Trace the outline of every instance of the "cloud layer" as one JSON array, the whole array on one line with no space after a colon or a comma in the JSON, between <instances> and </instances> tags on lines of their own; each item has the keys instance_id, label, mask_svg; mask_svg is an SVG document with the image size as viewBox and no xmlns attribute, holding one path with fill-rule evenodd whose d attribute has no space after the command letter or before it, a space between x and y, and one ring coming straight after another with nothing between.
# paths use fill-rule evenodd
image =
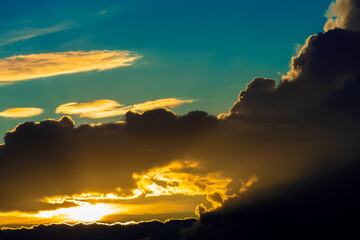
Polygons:
<instances>
[{"instance_id":1,"label":"cloud layer","mask_svg":"<svg viewBox=\"0 0 360 240\"><path fill-rule=\"evenodd\" d=\"M167 98L165 99L160 99L132 105L128 106L125 106L115 101L106 99L96 100L90 102L82 103L68 103L60 105L56 110L56 113L60 114L77 115L83 118L91 118L96 119L101 118L105 118L124 115L129 111L139 112L143 112L150 109L159 108L172 108L176 107L185 103L191 103L195 100L182 100L174 98Z\"/></svg>"},{"instance_id":2,"label":"cloud layer","mask_svg":"<svg viewBox=\"0 0 360 240\"><path fill-rule=\"evenodd\" d=\"M19 55L13 56L0 60L0 82L5 83L20 81L66 74L90 71L95 70L106 70L119 67L132 65L140 56L131 53L131 52L126 51L93 50L88 52L82 51L59 52L55 53L45 53L25 55Z\"/></svg>"},{"instance_id":3,"label":"cloud layer","mask_svg":"<svg viewBox=\"0 0 360 240\"><path fill-rule=\"evenodd\" d=\"M350 238L358 234L356 222L360 213L358 204L360 197L359 189L360 129L360 39L359 22L352 20L357 18L357 1L339 0L331 8L337 9L350 3L350 8L338 15L340 28L332 29L309 37L298 55L292 59L291 68L278 85L274 79L256 78L242 91L228 114L223 114L219 119L203 111L193 111L181 116L165 109L155 109L142 112L126 112L124 123L111 123L94 126L88 125L75 126L71 118L65 116L59 120L47 120L38 123L26 122L7 134L0 149L0 192L4 193L0 199L0 208L3 213L40 211L63 207L80 200L83 192L113 192L116 188L118 198L131 196L138 190L149 195L173 196L178 191L181 196L201 191L213 205L219 204L224 207L207 211L206 202L197 205L196 212L201 218L185 230L179 230L178 225L190 223L186 220L175 223L170 239L229 239L235 236L250 238L276 237L280 239L328 238L333 237ZM33 234L41 234L43 230L40 226L34 230ZM133 237L140 239L154 235L148 234ZM103 201L109 200L114 195L104 195ZM52 199L55 203L38 200ZM197 168L195 163L201 164L202 168ZM16 231L19 237L24 232ZM185 187L180 189L181 181ZM184 164L177 168L179 162Z\"/></svg>"},{"instance_id":4,"label":"cloud layer","mask_svg":"<svg viewBox=\"0 0 360 240\"><path fill-rule=\"evenodd\" d=\"M43 109L39 108L35 108L29 107L27 108L13 108L7 109L1 112L0 111L0 115L1 117L12 118L22 118L35 116L39 115L43 113Z\"/></svg>"}]
</instances>

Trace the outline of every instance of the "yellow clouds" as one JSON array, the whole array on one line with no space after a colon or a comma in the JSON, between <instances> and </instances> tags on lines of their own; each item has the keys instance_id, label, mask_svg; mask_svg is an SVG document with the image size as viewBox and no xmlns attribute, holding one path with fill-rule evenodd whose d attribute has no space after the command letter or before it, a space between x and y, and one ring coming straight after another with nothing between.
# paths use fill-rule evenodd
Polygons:
<instances>
[{"instance_id":1,"label":"yellow clouds","mask_svg":"<svg viewBox=\"0 0 360 240\"><path fill-rule=\"evenodd\" d=\"M100 118L95 116L101 116L101 113L106 116L106 115L110 115L115 111L121 106L124 106L115 101L104 99L99 99L101 100L90 101L92 102L80 103L72 102L74 103L68 103L61 105L56 109L56 113L61 114L79 115L81 117L98 118Z\"/></svg>"},{"instance_id":2,"label":"yellow clouds","mask_svg":"<svg viewBox=\"0 0 360 240\"><path fill-rule=\"evenodd\" d=\"M11 211L13 212L0 212L0 225L7 226L19 224L23 225L27 225L43 223L66 223L89 222L95 221L108 222L143 220L145 214L149 215L150 219L157 218L168 218L166 214L172 213L176 216L182 216L191 217L221 207L224 201L232 197L238 196L238 194L231 194L229 185L233 179L223 176L222 172L207 172L199 163L192 161L174 161L167 165L152 168L140 173L133 173L133 178L135 182L134 187L132 190L118 188L110 193L93 192L68 195L49 196L38 200L45 204L50 204L58 208L45 209L29 212ZM253 182L258 181L254 175L247 182L243 182L241 192L245 191Z\"/></svg>"},{"instance_id":3,"label":"yellow clouds","mask_svg":"<svg viewBox=\"0 0 360 240\"><path fill-rule=\"evenodd\" d=\"M34 108L28 107L30 108L11 108L0 112L0 116L2 117L13 118L19 118L30 117L42 114L43 113L43 109L39 108Z\"/></svg>"},{"instance_id":4,"label":"yellow clouds","mask_svg":"<svg viewBox=\"0 0 360 240\"><path fill-rule=\"evenodd\" d=\"M104 99L83 103L68 103L61 105L56 109L56 113L61 114L79 115L79 117L96 119L99 118L104 118L124 115L126 112L131 111L141 112L152 109L157 108L172 108L176 107L185 103L191 103L195 100L182 100L175 98L167 98L165 99L160 99L153 101L149 101L142 103L126 106L123 105L115 101Z\"/></svg>"},{"instance_id":5,"label":"yellow clouds","mask_svg":"<svg viewBox=\"0 0 360 240\"><path fill-rule=\"evenodd\" d=\"M231 181L231 179L222 177L220 173L215 173L201 174L201 168L198 163L186 161L184 162L176 161L164 167L154 168L140 174L133 174L133 178L135 179L139 190L147 196L155 196L179 194L188 195L207 195L216 193L221 193L221 195L226 195L227 190L227 186Z\"/></svg>"},{"instance_id":6,"label":"yellow clouds","mask_svg":"<svg viewBox=\"0 0 360 240\"><path fill-rule=\"evenodd\" d=\"M0 60L0 82L7 83L51 76L97 70L105 70L119 67L132 65L136 59L141 57L126 51L93 50L95 51L75 51L51 53L45 53L25 55L17 55Z\"/></svg>"},{"instance_id":7,"label":"yellow clouds","mask_svg":"<svg viewBox=\"0 0 360 240\"><path fill-rule=\"evenodd\" d=\"M108 215L130 215L141 215L145 213L152 214L163 214L171 212L181 212L185 209L194 213L195 208L199 203L193 202L195 196L203 196L202 199L211 204L210 210L216 209L222 205L223 201L232 196L228 194L228 186L232 179L224 177L220 172L214 172L206 173L199 163L187 161L175 161L167 165L150 169L141 173L134 173L133 177L136 187L126 194L121 188L117 188L115 192L109 193L99 193L95 192L78 194L46 197L40 200L42 202L56 205L70 203L77 205L76 207L64 208L60 208L55 210L41 211L37 214L33 215L41 218L52 218L56 217L58 221L86 221L99 220ZM181 195L183 200L178 202L174 201L173 197ZM105 209L102 216L98 211L99 209ZM184 200L188 198L192 199L192 204Z\"/></svg>"}]
</instances>

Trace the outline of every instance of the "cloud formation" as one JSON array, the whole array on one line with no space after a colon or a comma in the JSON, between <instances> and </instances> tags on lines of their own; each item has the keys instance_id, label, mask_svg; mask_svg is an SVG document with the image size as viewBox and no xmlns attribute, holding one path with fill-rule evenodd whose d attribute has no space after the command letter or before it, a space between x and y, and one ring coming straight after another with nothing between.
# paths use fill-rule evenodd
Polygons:
<instances>
[{"instance_id":1,"label":"cloud formation","mask_svg":"<svg viewBox=\"0 0 360 240\"><path fill-rule=\"evenodd\" d=\"M124 123L111 123L92 126L87 124L76 127L70 117L36 123L25 122L6 134L4 140L5 144L0 147L0 192L5 193L0 198L0 209L5 213L17 212L45 211L78 201L98 201L95 195L84 195L80 193L105 193L117 190L118 195L105 195L102 201L111 201L111 197L121 198L134 195L136 189L149 195L162 195L156 197L176 197L172 194L190 195L194 192L202 192L213 205L222 204L223 208L215 208L209 212L205 202L199 202L194 209L201 219L181 232L175 227L175 239L224 239L239 235L260 238L276 236L280 239L303 239L310 236L348 238L350 234L357 234L356 220L360 212L358 205L359 200L360 118L360 32L354 26L333 29L309 37L297 56L292 59L291 68L278 85L274 79L256 78L240 94L229 113L218 118L202 111L193 111L181 116L165 109L155 109L142 112L127 111ZM186 163L178 167L173 161L180 161ZM219 172L221 177L208 178ZM49 197L53 202L44 202L45 197ZM201 164L202 168L197 168L194 162ZM186 220L177 224L186 224ZM180 188L182 182L185 188Z\"/></svg>"},{"instance_id":2,"label":"cloud formation","mask_svg":"<svg viewBox=\"0 0 360 240\"><path fill-rule=\"evenodd\" d=\"M307 40L305 44L297 56L292 59L291 68L287 75L283 76L281 82L277 85L274 79L257 78L247 85L247 89L241 92L237 101L229 112L232 117L249 116L260 121L269 120L281 122L291 122L299 124L311 125L324 128L329 127L336 128L341 121L348 121L349 128L357 128L357 120L348 116L360 116L358 109L355 105L359 102L357 94L360 76L360 72L359 68L360 62L358 56L360 53L360 32L344 30L345 29L334 29L326 32L311 36ZM349 89L352 89L350 94Z\"/></svg>"},{"instance_id":3,"label":"cloud formation","mask_svg":"<svg viewBox=\"0 0 360 240\"><path fill-rule=\"evenodd\" d=\"M75 51L51 53L45 53L25 55L19 55L13 56L0 60L0 83L8 83L52 76L97 70L101 71L124 66L129 66L135 63L133 62L141 57L128 51L93 50L95 51Z\"/></svg>"},{"instance_id":4,"label":"cloud formation","mask_svg":"<svg viewBox=\"0 0 360 240\"><path fill-rule=\"evenodd\" d=\"M150 109L159 108L172 108L176 107L185 103L191 103L195 100L182 100L175 98L166 98L132 105L125 106L115 101L106 99L96 100L90 102L82 103L68 103L60 105L56 110L56 113L60 114L77 115L82 118L90 118L94 119L105 118L124 115L129 111L139 112L143 112Z\"/></svg>"},{"instance_id":5,"label":"cloud formation","mask_svg":"<svg viewBox=\"0 0 360 240\"><path fill-rule=\"evenodd\" d=\"M29 239L30 234L32 239L45 239L49 238L54 239L66 239L73 240L78 239L98 240L117 239L163 239L172 240L181 238L183 230L191 227L196 220L192 219L180 220L173 219L165 222L155 221L145 221L138 224L131 223L129 224L117 224L113 225L92 223L93 224L77 224L73 225L67 224L55 224L47 226L38 226L31 229L24 229L20 231L7 230L5 231L0 231L0 237L3 239Z\"/></svg>"},{"instance_id":6,"label":"cloud formation","mask_svg":"<svg viewBox=\"0 0 360 240\"><path fill-rule=\"evenodd\" d=\"M107 115L111 116L113 112L117 110L120 106L124 106L123 105L115 101L106 99L99 99L101 100L96 100L89 102L81 103L77 103L75 102L63 104L58 107L57 106L56 112L57 114L61 114L78 115L79 117L83 117L96 118L96 116L100 116L100 117L97 118L101 118L101 113L102 114L106 116ZM112 116L116 116L118 115L114 115Z\"/></svg>"},{"instance_id":7,"label":"cloud formation","mask_svg":"<svg viewBox=\"0 0 360 240\"><path fill-rule=\"evenodd\" d=\"M357 0L337 0L331 4L326 15L328 19L323 29L326 31L336 28L349 29L347 30L360 31L360 2Z\"/></svg>"},{"instance_id":8,"label":"cloud formation","mask_svg":"<svg viewBox=\"0 0 360 240\"><path fill-rule=\"evenodd\" d=\"M48 27L42 28L33 28L35 27L20 29L22 30L14 30L8 31L0 36L0 47L19 41L32 38L39 36L56 32L64 30L70 28L70 24L65 23L61 23L56 25Z\"/></svg>"},{"instance_id":9,"label":"cloud formation","mask_svg":"<svg viewBox=\"0 0 360 240\"><path fill-rule=\"evenodd\" d=\"M39 115L43 113L43 109L39 108L35 108L29 107L27 108L13 108L7 109L1 112L0 111L0 115L1 117L12 118L22 118L35 116Z\"/></svg>"}]
</instances>

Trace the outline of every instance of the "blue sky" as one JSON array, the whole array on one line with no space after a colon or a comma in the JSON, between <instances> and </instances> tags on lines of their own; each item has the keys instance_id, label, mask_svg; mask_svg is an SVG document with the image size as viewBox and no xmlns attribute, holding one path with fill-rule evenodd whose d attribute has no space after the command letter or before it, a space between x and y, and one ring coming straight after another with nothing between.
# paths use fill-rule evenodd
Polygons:
<instances>
[{"instance_id":1,"label":"blue sky","mask_svg":"<svg viewBox=\"0 0 360 240\"><path fill-rule=\"evenodd\" d=\"M59 119L62 115L55 113L55 109L62 104L73 102L88 102L100 99L110 99L125 105L129 105L164 98L195 99L194 103L187 103L172 109L177 113L182 114L192 110L204 110L214 114L227 112L236 99L239 92L255 77L265 77L279 79L279 73L285 74L289 68L291 56L296 55L297 44L302 44L309 35L321 32L326 20L324 16L331 0L309 0L297 1L275 0L271 1L261 0L148 0L66 1L19 1L1 1L0 16L0 58L4 59L16 55L22 55L74 51L111 50L130 51L143 57L134 62L131 66L115 68L104 71L92 71L53 76L14 83L0 86L0 111L10 108L21 107L35 107L45 109L42 115L25 118L10 118L0 117L0 133L3 134L21 122L28 121L39 121L49 118ZM77 124L116 121L120 120L121 116L99 119L80 118L72 116Z\"/></svg>"}]
</instances>

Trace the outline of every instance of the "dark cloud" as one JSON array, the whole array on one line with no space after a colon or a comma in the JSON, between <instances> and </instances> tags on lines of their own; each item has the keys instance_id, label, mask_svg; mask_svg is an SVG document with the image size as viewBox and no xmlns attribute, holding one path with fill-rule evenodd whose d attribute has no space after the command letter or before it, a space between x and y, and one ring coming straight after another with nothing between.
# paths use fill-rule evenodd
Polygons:
<instances>
[{"instance_id":1,"label":"dark cloud","mask_svg":"<svg viewBox=\"0 0 360 240\"><path fill-rule=\"evenodd\" d=\"M315 169L330 158L334 158L346 152L350 157L357 154L353 147L358 137L356 133L332 132L328 130L308 129L290 125L253 123L248 119L218 119L204 112L196 111L179 117L166 109L156 109L139 114L130 112L126 115L125 123L112 123L95 126L83 125L75 128L71 119L65 116L58 121L48 120L38 123L27 122L18 126L15 130L6 134L5 143L0 152L0 191L6 193L1 196L0 207L1 211L47 209L47 204L37 201L47 196L79 194L85 192L113 192L117 187L128 191L136 186L132 176L133 172L141 172L156 166L162 166L179 159L197 161L202 163L206 172L222 171L225 176L233 179L232 191L237 192L241 186L241 179L246 179L253 174L257 174L261 180L259 184L268 185L297 177ZM208 199L219 200L215 195Z\"/></svg>"},{"instance_id":2,"label":"dark cloud","mask_svg":"<svg viewBox=\"0 0 360 240\"><path fill-rule=\"evenodd\" d=\"M201 216L200 220L189 219L185 220L174 220L164 223L155 221L129 225L101 225L93 224L87 225L79 224L74 226L62 225L39 226L32 229L12 230L6 230L0 231L0 239L7 239L180 239L184 240L197 239L224 239L245 238L260 239L265 238L288 239L325 239L329 238L348 239L358 238L358 224L360 193L358 186L360 179L360 165L357 161L341 165L330 166L326 174L310 176L304 180L289 183L280 188L269 188L266 196L258 195L256 191L251 189L244 194L241 199L228 200L222 208L212 212L205 213L206 207L200 205L197 210Z\"/></svg>"},{"instance_id":3,"label":"dark cloud","mask_svg":"<svg viewBox=\"0 0 360 240\"><path fill-rule=\"evenodd\" d=\"M290 239L336 236L349 239L349 234L354 234L355 224L354 217L358 216L360 195L358 188L359 180L360 138L360 104L360 31L356 32L358 1L340 0L332 7L337 9L342 4L353 7L341 13L341 29L337 28L309 37L298 56L292 59L291 69L278 85L274 79L255 78L240 95L238 100L227 115L217 118L205 112L196 111L180 116L165 109L154 109L141 114L132 112L125 114L125 123L111 123L94 126L84 124L76 128L69 116L58 120L46 120L40 123L26 122L5 135L5 144L0 149L0 193L0 210L38 210L46 207L37 202L40 197L93 191L106 192L119 187L126 190L132 189L135 183L132 174L168 164L177 159L199 161L204 167L203 172L219 171L233 180L229 185L229 196L245 189L245 194L226 200L220 193L207 196L213 202L226 204L223 208L209 213L205 205L198 205L195 212L202 216L198 222L184 221L175 222L175 227L167 239L185 237L191 239L230 239L233 235L246 238L276 236L281 239ZM5 234L44 234L57 232L53 228L65 228L64 232L72 232L74 228L61 225L11 232L1 232ZM133 236L125 234L136 234L130 229L143 228L144 224L128 227L114 226L119 236ZM244 181L254 174L258 177L254 186L242 188ZM148 224L158 230L169 226L158 223ZM134 238L157 237L150 234L141 235L140 229ZM74 227L79 232L81 225ZM165 186L163 182L156 181L160 185ZM183 235L173 235L174 231ZM190 168L183 171L195 171Z\"/></svg>"},{"instance_id":4,"label":"dark cloud","mask_svg":"<svg viewBox=\"0 0 360 240\"><path fill-rule=\"evenodd\" d=\"M359 106L360 52L360 32L338 29L323 32L309 38L297 57L293 58L292 68L277 86L273 79L255 78L240 95L239 99L232 108L228 117L219 119L204 112L196 111L180 116L164 109L157 109L141 113L128 112L125 117L125 123L109 123L96 126L82 125L76 128L69 116L58 120L46 120L39 123L25 122L12 131L7 133L4 139L5 144L0 151L0 191L7 193L0 198L0 210L29 210L30 203L46 196L94 191L99 192L110 192L119 187L126 190L134 187L133 173L164 165L178 159L188 159L202 162L208 171L222 171L233 180L234 191L240 187L239 179L245 179L256 173L260 179L259 184L272 184L301 176L324 166L329 159L337 159L346 152L349 158L359 155L357 150L359 125Z\"/></svg>"},{"instance_id":5,"label":"dark cloud","mask_svg":"<svg viewBox=\"0 0 360 240\"><path fill-rule=\"evenodd\" d=\"M195 219L190 219L186 220L171 220L164 223L163 222L155 221L145 222L137 224L123 225L118 224L112 225L88 224L77 224L73 226L62 224L56 225L56 224L47 226L43 225L38 226L31 229L12 230L0 231L0 238L4 240L10 239L14 240L21 239L30 239L45 240L52 239L87 240L128 239L165 239L169 240L176 239L181 239L183 229L189 229L195 221Z\"/></svg>"},{"instance_id":6,"label":"dark cloud","mask_svg":"<svg viewBox=\"0 0 360 240\"><path fill-rule=\"evenodd\" d=\"M288 122L292 124L305 124L324 128L328 127L333 129L341 125L348 125L351 129L356 128L357 124L356 120L348 117L347 114L353 115L357 108L356 101L358 101L356 95L357 88L352 88L352 99L347 99L347 106L342 106L345 102L339 99L335 100L336 96L340 97L341 92L349 88L349 84L356 86L360 76L360 61L359 57L360 51L360 32L351 31L340 29L336 29L309 37L298 56L292 59L292 68L277 86L275 86L275 80L260 78L256 78L248 85L246 90L240 93L239 98L230 111L231 117L235 117L241 115L246 115L264 121L275 121Z\"/></svg>"},{"instance_id":7,"label":"dark cloud","mask_svg":"<svg viewBox=\"0 0 360 240\"><path fill-rule=\"evenodd\" d=\"M357 222L360 211L359 203L360 199L360 191L358 187L360 180L360 165L357 158L357 162L335 168L330 167L329 172L322 175L317 175L296 183L290 183L283 187L270 190L266 197L257 197L255 192L250 190L244 194L242 198L227 202L223 208L216 211L203 214L200 220L193 225L186 233L184 239L231 239L238 238L265 239L269 238L284 239L350 239L359 237Z\"/></svg>"}]
</instances>

